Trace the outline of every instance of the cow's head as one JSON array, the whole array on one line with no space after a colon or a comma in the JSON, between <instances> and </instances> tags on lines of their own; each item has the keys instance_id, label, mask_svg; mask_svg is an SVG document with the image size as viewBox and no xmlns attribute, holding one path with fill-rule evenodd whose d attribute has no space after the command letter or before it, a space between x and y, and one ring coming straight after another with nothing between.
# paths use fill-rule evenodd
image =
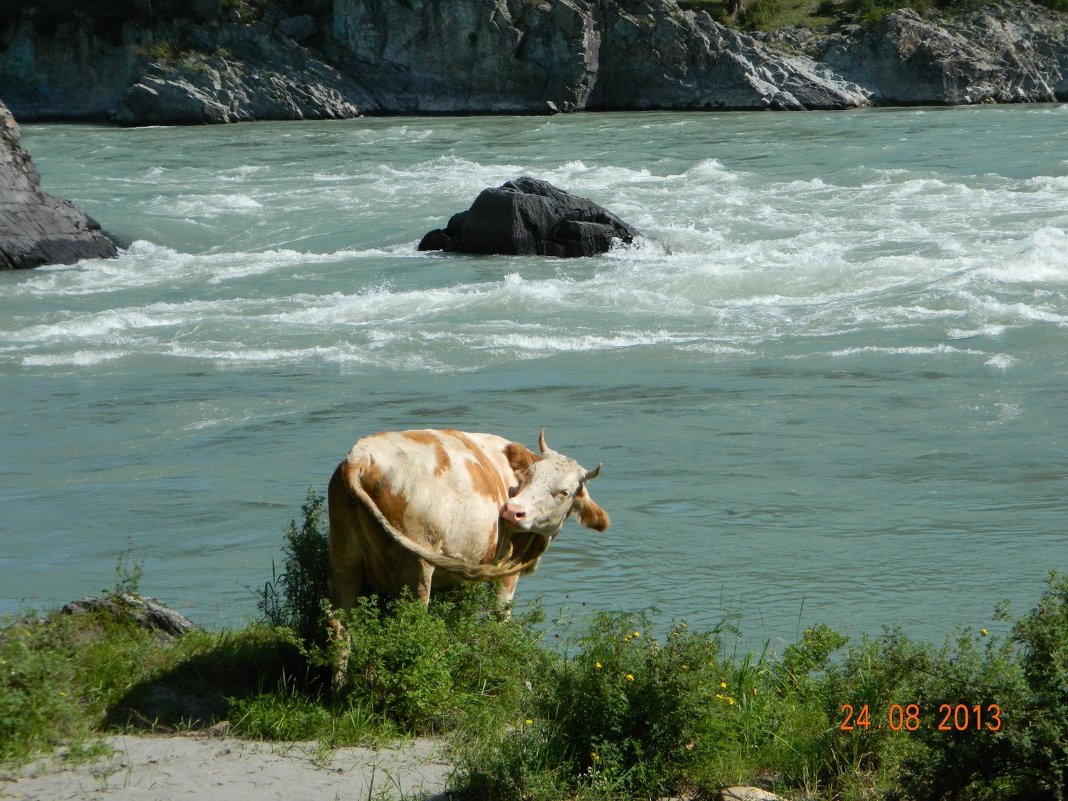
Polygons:
<instances>
[{"instance_id":1,"label":"cow's head","mask_svg":"<svg viewBox=\"0 0 1068 801\"><path fill-rule=\"evenodd\" d=\"M540 457L521 445L509 445L506 452L517 482L509 491L510 500L502 507L500 516L506 526L514 530L540 534L550 539L556 535L569 515L576 514L583 525L602 532L611 524L608 514L591 499L585 484L599 475L601 464L592 470L586 470L574 460L546 447L543 429L539 436Z\"/></svg>"}]
</instances>

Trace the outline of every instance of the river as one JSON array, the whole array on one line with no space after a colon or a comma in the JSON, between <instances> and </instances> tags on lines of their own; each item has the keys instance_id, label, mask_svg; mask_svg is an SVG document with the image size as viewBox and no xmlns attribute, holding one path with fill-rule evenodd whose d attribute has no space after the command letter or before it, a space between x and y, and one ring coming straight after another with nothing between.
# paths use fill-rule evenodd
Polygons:
<instances>
[{"instance_id":1,"label":"river","mask_svg":"<svg viewBox=\"0 0 1068 801\"><path fill-rule=\"evenodd\" d=\"M0 613L48 608L114 584L116 561L125 550L145 568L141 589L210 627L236 626L255 616L256 594L280 557L283 528L359 436L384 429L452 427L503 434L533 447L544 425L550 445L603 472L589 490L614 520L603 535L569 522L534 575L519 582L518 603L542 596L547 609L644 609L706 627L729 615L750 641L792 642L801 628L821 621L855 636L893 626L938 643L958 625L992 627L994 604L1007 597L1021 613L1039 598L1049 569L1068 570L1068 149L1068 106L1052 105L808 113L584 114L553 117L388 118L207 127L122 129L95 125L24 125L22 134L50 192L72 198L130 244L119 259L0 275ZM638 244L584 260L418 254L418 238L469 204L480 190L528 173L603 204L646 234Z\"/></svg>"}]
</instances>

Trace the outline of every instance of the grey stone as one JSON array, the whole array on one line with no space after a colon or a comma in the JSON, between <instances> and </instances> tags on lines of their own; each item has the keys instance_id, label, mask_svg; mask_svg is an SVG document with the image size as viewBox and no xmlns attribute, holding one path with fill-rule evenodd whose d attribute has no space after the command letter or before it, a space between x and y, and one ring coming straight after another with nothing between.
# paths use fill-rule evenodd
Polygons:
<instances>
[{"instance_id":1,"label":"grey stone","mask_svg":"<svg viewBox=\"0 0 1068 801\"><path fill-rule=\"evenodd\" d=\"M155 599L126 593L121 593L98 597L93 597L71 602L62 607L62 612L69 615L84 614L88 612L103 612L120 618L127 619L165 639L169 639L182 636L199 628L182 614L164 605Z\"/></svg>"},{"instance_id":2,"label":"grey stone","mask_svg":"<svg viewBox=\"0 0 1068 801\"><path fill-rule=\"evenodd\" d=\"M615 240L630 243L641 234L636 229L594 202L570 194L544 181L528 177L523 177L496 188L483 190L468 210L453 216L446 227L429 232L420 243L419 250L440 250L479 254L542 255L565 257L589 256L608 251Z\"/></svg>"},{"instance_id":3,"label":"grey stone","mask_svg":"<svg viewBox=\"0 0 1068 801\"><path fill-rule=\"evenodd\" d=\"M733 786L722 789L721 793L721 801L780 801L780 797L769 791L758 787L750 786Z\"/></svg>"},{"instance_id":4,"label":"grey stone","mask_svg":"<svg viewBox=\"0 0 1068 801\"><path fill-rule=\"evenodd\" d=\"M46 264L70 264L87 258L109 258L117 255L116 246L102 232L98 223L69 201L51 196L41 189L39 174L29 154L21 145L18 125L6 106L0 101L0 269L30 268Z\"/></svg>"}]
</instances>

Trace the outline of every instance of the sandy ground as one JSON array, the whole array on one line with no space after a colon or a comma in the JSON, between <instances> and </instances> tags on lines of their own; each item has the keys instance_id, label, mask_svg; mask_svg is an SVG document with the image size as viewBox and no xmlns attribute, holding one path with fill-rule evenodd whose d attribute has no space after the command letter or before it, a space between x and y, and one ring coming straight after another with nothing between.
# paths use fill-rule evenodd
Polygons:
<instances>
[{"instance_id":1,"label":"sandy ground","mask_svg":"<svg viewBox=\"0 0 1068 801\"><path fill-rule=\"evenodd\" d=\"M114 751L111 755L74 767L57 756L39 760L15 773L0 776L0 798L40 801L65 801L69 799L106 799L110 801L173 801L180 798L207 801L377 801L384 799L443 798L451 768L444 760L440 741L418 740L388 749L350 748L319 751L314 743L285 744L252 742L226 737L190 736L121 736L106 738Z\"/></svg>"}]
</instances>

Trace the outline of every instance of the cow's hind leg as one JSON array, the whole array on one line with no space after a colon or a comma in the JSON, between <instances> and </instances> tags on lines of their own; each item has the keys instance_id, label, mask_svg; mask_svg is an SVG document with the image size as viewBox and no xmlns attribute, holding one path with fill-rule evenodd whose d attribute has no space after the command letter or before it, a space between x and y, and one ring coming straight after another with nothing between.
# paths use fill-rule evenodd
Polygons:
<instances>
[{"instance_id":1,"label":"cow's hind leg","mask_svg":"<svg viewBox=\"0 0 1068 801\"><path fill-rule=\"evenodd\" d=\"M335 609L346 611L351 610L360 593L362 583L361 579L363 567L362 560L356 560L336 567L332 565L330 576L331 603Z\"/></svg>"},{"instance_id":2,"label":"cow's hind leg","mask_svg":"<svg viewBox=\"0 0 1068 801\"><path fill-rule=\"evenodd\" d=\"M424 606L428 606L431 594L433 575L435 570L434 566L420 559L418 562L418 571L415 578L414 587L416 597Z\"/></svg>"}]
</instances>

